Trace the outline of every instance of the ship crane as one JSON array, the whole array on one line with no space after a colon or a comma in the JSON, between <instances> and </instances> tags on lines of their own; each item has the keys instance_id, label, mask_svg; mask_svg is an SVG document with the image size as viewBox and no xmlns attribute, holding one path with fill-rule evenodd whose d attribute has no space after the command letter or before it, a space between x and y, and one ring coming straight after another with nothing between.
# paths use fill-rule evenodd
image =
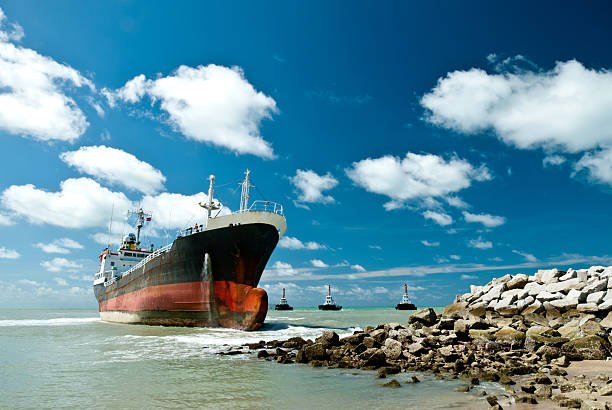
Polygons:
<instances>
[{"instance_id":1,"label":"ship crane","mask_svg":"<svg viewBox=\"0 0 612 410\"><path fill-rule=\"evenodd\" d=\"M213 199L214 189L214 182L215 176L210 174L209 179L210 181L208 195L208 202L200 202L199 205L203 208L207 210L207 219L211 219L211 214L213 210L217 210L221 207L219 203L215 203Z\"/></svg>"}]
</instances>

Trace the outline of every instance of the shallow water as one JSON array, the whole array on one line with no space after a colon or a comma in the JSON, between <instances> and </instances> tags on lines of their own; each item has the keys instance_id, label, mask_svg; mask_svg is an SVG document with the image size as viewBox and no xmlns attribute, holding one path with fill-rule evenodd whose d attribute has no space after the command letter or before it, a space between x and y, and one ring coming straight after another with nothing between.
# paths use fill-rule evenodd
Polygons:
<instances>
[{"instance_id":1,"label":"shallow water","mask_svg":"<svg viewBox=\"0 0 612 410\"><path fill-rule=\"evenodd\" d=\"M483 390L497 395L503 391L497 384L483 383L469 393L458 393L455 389L467 385L465 381L436 379L428 374L407 373L392 376L402 382L402 389L383 389L377 385L387 380L378 379L376 373L349 369L313 368L299 364L283 365L258 359L252 354L221 357L218 353L261 340L286 339L295 336L312 339L319 336L323 329L333 329L342 336L367 326L385 322L406 322L409 313L379 308L357 308L334 312L322 312L312 309L297 309L291 312L269 312L264 328L256 332L245 332L227 329L164 327L111 324L99 321L97 312L88 310L0 310L0 369L0 407L19 408L45 407L130 408L178 408L182 407L233 408L412 408L416 409L489 408L479 393ZM418 384L403 384L414 374L423 381Z\"/></svg>"}]
</instances>

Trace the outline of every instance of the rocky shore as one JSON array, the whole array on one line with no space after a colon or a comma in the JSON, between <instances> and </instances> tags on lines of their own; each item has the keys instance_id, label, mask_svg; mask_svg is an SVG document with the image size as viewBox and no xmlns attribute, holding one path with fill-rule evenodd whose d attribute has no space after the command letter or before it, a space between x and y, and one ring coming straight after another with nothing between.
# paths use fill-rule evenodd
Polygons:
<instances>
[{"instance_id":1,"label":"rocky shore","mask_svg":"<svg viewBox=\"0 0 612 410\"><path fill-rule=\"evenodd\" d=\"M284 363L302 363L317 367L352 368L375 371L380 378L407 371L432 372L442 377L466 379L465 392L481 381L494 381L506 385L507 398L485 397L493 409L517 403L528 405L548 403L550 408L563 407L590 409L612 409L612 379L608 374L568 375L567 368L571 362L587 360L605 360L611 355L612 307L612 267L595 266L588 269L562 271L557 269L541 270L530 276L522 273L500 277L483 286L471 286L471 292L461 295L439 315L431 307L417 311L408 318L408 323L385 323L342 338L332 331L326 331L313 341L300 338L247 345L251 351L256 350L259 358ZM401 387L397 379L380 385L387 387ZM411 382L419 382L414 376Z\"/></svg>"}]
</instances>

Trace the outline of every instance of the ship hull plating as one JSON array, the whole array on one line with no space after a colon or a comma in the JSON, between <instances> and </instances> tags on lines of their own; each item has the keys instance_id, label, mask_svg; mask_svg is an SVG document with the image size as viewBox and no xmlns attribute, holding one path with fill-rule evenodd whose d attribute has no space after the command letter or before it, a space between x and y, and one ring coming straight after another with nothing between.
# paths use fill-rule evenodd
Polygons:
<instances>
[{"instance_id":1,"label":"ship hull plating","mask_svg":"<svg viewBox=\"0 0 612 410\"><path fill-rule=\"evenodd\" d=\"M401 304L397 304L395 308L397 310L415 310L417 309L415 305L411 303L399 303Z\"/></svg>"},{"instance_id":2,"label":"ship hull plating","mask_svg":"<svg viewBox=\"0 0 612 410\"><path fill-rule=\"evenodd\" d=\"M227 327L246 330L257 330L263 323L267 314L268 302L266 291L257 287L266 264L279 239L278 232L274 226L267 224L246 224L201 232L176 239L171 249L148 262L142 267L107 286L100 284L93 287L99 303L101 320L124 323L178 326Z\"/></svg>"}]
</instances>

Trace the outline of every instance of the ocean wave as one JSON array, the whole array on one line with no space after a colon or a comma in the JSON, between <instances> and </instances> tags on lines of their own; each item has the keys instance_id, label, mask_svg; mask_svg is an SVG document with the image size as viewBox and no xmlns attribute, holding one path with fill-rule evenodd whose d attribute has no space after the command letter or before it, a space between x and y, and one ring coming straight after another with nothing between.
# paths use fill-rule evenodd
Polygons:
<instances>
[{"instance_id":1,"label":"ocean wave","mask_svg":"<svg viewBox=\"0 0 612 410\"><path fill-rule=\"evenodd\" d=\"M266 322L277 321L294 321L306 319L303 317L297 317L293 318L289 317L268 317L267 319L266 317Z\"/></svg>"},{"instance_id":2,"label":"ocean wave","mask_svg":"<svg viewBox=\"0 0 612 410\"><path fill-rule=\"evenodd\" d=\"M31 319L9 320L0 320L0 327L9 327L20 326L24 327L31 326L64 326L79 325L87 323L96 322L100 321L99 317L90 317L88 318L65 318L43 319Z\"/></svg>"}]
</instances>

